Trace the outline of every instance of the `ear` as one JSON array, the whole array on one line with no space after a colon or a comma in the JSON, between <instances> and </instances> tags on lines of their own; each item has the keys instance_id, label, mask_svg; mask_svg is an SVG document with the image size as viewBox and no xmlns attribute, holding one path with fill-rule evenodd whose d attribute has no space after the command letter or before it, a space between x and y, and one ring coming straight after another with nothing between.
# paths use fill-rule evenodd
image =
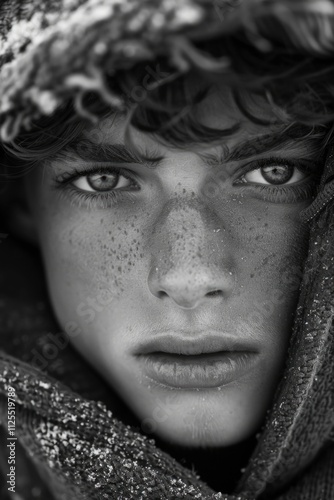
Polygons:
<instances>
[{"instance_id":1,"label":"ear","mask_svg":"<svg viewBox=\"0 0 334 500\"><path fill-rule=\"evenodd\" d=\"M5 197L6 201L6 206L2 205L9 231L13 235L25 241L34 245L38 245L38 239L36 226L32 211L27 199L24 183L22 179L15 179L15 181L9 183L8 189Z\"/></svg>"}]
</instances>

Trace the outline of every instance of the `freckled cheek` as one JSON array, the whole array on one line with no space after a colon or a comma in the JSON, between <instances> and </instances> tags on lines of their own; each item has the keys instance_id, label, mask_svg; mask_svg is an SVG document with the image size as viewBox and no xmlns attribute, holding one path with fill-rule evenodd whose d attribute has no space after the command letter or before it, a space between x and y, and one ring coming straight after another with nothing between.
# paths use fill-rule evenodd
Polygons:
<instances>
[{"instance_id":1,"label":"freckled cheek","mask_svg":"<svg viewBox=\"0 0 334 500\"><path fill-rule=\"evenodd\" d=\"M142 264L144 256L142 251L141 236L141 231L134 222L113 222L109 216L90 216L85 219L76 217L67 219L60 215L52 218L52 220L46 217L41 227L42 245L48 272L52 275L51 280L53 284L56 280L59 286L67 285L78 295L82 294L82 289L87 293L101 293L105 290L109 290L117 296L123 293L130 285L137 275L138 269Z\"/></svg>"},{"instance_id":2,"label":"freckled cheek","mask_svg":"<svg viewBox=\"0 0 334 500\"><path fill-rule=\"evenodd\" d=\"M301 276L301 270L306 254L308 238L308 231L306 227L301 225L297 219L292 217L277 217L274 213L270 212L262 216L258 216L252 219L245 217L239 217L235 227L238 227L238 247L235 254L238 267L241 274L244 287L260 290L263 295L274 287L278 287L288 295L290 291L295 292L297 287L293 289L287 285L286 276L292 273Z\"/></svg>"}]
</instances>

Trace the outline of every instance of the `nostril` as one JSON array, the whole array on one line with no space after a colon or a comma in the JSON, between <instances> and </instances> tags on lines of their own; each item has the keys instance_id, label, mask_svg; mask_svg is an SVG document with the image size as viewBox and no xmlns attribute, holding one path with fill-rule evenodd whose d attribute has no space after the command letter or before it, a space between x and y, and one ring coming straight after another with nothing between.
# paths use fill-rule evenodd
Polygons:
<instances>
[{"instance_id":1,"label":"nostril","mask_svg":"<svg viewBox=\"0 0 334 500\"><path fill-rule=\"evenodd\" d=\"M224 293L220 290L217 290L209 292L205 295L211 297L222 296L223 294Z\"/></svg>"}]
</instances>

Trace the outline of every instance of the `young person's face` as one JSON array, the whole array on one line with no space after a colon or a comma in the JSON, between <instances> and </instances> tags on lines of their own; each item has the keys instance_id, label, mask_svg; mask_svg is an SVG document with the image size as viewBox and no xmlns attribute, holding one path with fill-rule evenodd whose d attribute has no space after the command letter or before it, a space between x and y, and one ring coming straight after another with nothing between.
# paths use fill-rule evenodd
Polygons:
<instances>
[{"instance_id":1,"label":"young person's face","mask_svg":"<svg viewBox=\"0 0 334 500\"><path fill-rule=\"evenodd\" d=\"M190 146L183 150L164 145L153 137L131 128L132 137L136 145L149 159L144 163L127 159L122 164L110 155L107 160L98 152L99 171L91 158L88 143L124 144L125 118L105 120L97 126L87 126L84 137L85 148L74 148L67 159L52 160L50 165L37 168L26 177L26 188L44 261L51 300L60 325L70 335L73 345L99 371L139 417L145 429L175 443L192 446L206 445L225 446L241 441L259 428L269 407L283 368L297 297L296 279L291 285L291 273L297 276L305 253L308 229L299 221L299 212L309 204L314 180L303 168L313 166L309 143L289 139L271 148L267 135L277 139L273 129L251 123L232 105L228 91L207 98L198 111L204 124L224 129L242 121L241 131L222 139L221 147Z\"/></svg>"}]
</instances>

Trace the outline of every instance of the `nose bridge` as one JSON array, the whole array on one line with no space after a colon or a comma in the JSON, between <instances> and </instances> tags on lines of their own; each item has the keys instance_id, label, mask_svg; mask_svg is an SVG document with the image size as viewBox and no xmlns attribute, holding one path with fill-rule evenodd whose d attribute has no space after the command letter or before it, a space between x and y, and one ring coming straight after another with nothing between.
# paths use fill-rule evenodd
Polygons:
<instances>
[{"instance_id":1,"label":"nose bridge","mask_svg":"<svg viewBox=\"0 0 334 500\"><path fill-rule=\"evenodd\" d=\"M153 226L149 243L151 259L151 268L149 278L149 286L153 294L160 297L169 296L182 307L193 308L206 297L230 292L232 285L232 261L229 249L227 232L221 221L207 206L195 199L172 199L167 202L157 217Z\"/></svg>"},{"instance_id":2,"label":"nose bridge","mask_svg":"<svg viewBox=\"0 0 334 500\"><path fill-rule=\"evenodd\" d=\"M204 263L208 257L216 252L215 245L217 246L216 235L214 225L213 217L203 205L194 200L187 201L169 200L157 219L152 236L154 246L159 254L166 256L176 264L185 264L191 260L200 260Z\"/></svg>"}]
</instances>

